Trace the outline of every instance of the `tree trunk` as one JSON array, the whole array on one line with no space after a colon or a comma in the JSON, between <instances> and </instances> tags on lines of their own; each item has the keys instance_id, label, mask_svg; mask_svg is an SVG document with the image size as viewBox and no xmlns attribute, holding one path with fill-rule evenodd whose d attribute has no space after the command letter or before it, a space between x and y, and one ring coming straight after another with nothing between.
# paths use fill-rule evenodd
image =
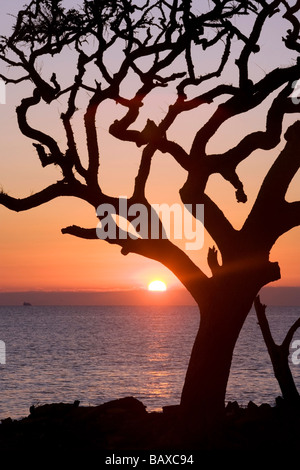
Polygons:
<instances>
[{"instance_id":1,"label":"tree trunk","mask_svg":"<svg viewBox=\"0 0 300 470\"><path fill-rule=\"evenodd\" d=\"M289 365L288 359L288 355L284 354L280 347L281 346L277 346L277 353L273 354L271 357L274 373L280 387L283 397L287 403L299 405L299 401L300 397L293 378Z\"/></svg>"},{"instance_id":2,"label":"tree trunk","mask_svg":"<svg viewBox=\"0 0 300 470\"><path fill-rule=\"evenodd\" d=\"M299 405L300 397L293 378L289 365L289 347L294 333L300 325L300 318L292 325L287 333L285 338L281 345L277 345L274 341L266 314L266 306L261 303L258 295L254 302L259 325L271 359L275 377L277 380L282 393L282 395L286 402Z\"/></svg>"},{"instance_id":3,"label":"tree trunk","mask_svg":"<svg viewBox=\"0 0 300 470\"><path fill-rule=\"evenodd\" d=\"M201 307L201 317L199 329L193 348L186 376L181 398L181 414L184 425L184 432L189 435L188 440L193 436L202 437L211 435L219 426L222 422L225 410L225 399L227 384L229 376L234 348L244 322L251 308L256 292L256 287L240 288L245 284L238 281L233 283L227 282L223 282L214 288L214 292L209 294L206 304Z\"/></svg>"}]
</instances>

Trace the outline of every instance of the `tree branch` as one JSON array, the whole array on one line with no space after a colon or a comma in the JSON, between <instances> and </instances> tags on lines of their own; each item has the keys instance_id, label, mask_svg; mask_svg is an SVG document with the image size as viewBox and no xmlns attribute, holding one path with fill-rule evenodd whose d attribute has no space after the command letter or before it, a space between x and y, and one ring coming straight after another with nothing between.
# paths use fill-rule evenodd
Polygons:
<instances>
[{"instance_id":1,"label":"tree branch","mask_svg":"<svg viewBox=\"0 0 300 470\"><path fill-rule=\"evenodd\" d=\"M38 90L39 89L35 89L32 97L24 98L21 103L16 109L18 120L19 127L21 131L25 136L37 141L44 145L48 147L51 153L57 164L61 163L62 153L59 148L57 142L51 137L43 132L40 131L33 128L28 124L27 117L27 113L30 107L37 105L41 101L41 96Z\"/></svg>"},{"instance_id":2,"label":"tree branch","mask_svg":"<svg viewBox=\"0 0 300 470\"><path fill-rule=\"evenodd\" d=\"M83 167L79 157L72 127L71 120L74 115L76 111L76 107L75 103L78 92L82 84L82 80L85 72L85 67L86 63L90 60L82 51L79 55L77 65L78 74L74 77L74 85L70 89L70 95L69 95L67 111L61 114L61 117L66 134L68 147L68 156L73 162L75 166L76 171L87 180L88 173L86 169Z\"/></svg>"},{"instance_id":3,"label":"tree branch","mask_svg":"<svg viewBox=\"0 0 300 470\"><path fill-rule=\"evenodd\" d=\"M293 324L288 331L283 342L281 346L287 357L289 355L289 351L290 345L294 335L298 328L300 328L300 318L298 318Z\"/></svg>"},{"instance_id":4,"label":"tree branch","mask_svg":"<svg viewBox=\"0 0 300 470\"><path fill-rule=\"evenodd\" d=\"M76 225L72 225L61 229L62 234L68 234L79 238L91 240L99 240L98 235L97 237L97 232L96 228L83 228Z\"/></svg>"},{"instance_id":5,"label":"tree branch","mask_svg":"<svg viewBox=\"0 0 300 470\"><path fill-rule=\"evenodd\" d=\"M62 182L57 182L38 192L27 197L23 198L18 198L12 197L7 194L3 192L0 193L0 204L9 209L18 212L25 211L39 206L52 200L62 196L72 196L81 198L88 201L87 195L86 188L78 182L73 185L66 184Z\"/></svg>"},{"instance_id":6,"label":"tree branch","mask_svg":"<svg viewBox=\"0 0 300 470\"><path fill-rule=\"evenodd\" d=\"M274 12L280 3L280 0L275 0L269 4L265 4L263 8L259 13L256 20L248 39L240 55L239 59L235 60L238 66L240 74L240 87L242 90L247 89L249 81L248 74L248 63L251 53L258 53L260 49L257 43L266 19L270 15Z\"/></svg>"},{"instance_id":7,"label":"tree branch","mask_svg":"<svg viewBox=\"0 0 300 470\"><path fill-rule=\"evenodd\" d=\"M289 347L294 333L300 325L300 318L295 322L289 330L282 344L277 346L272 336L266 314L266 305L261 304L259 296L254 299L254 304L260 328L270 356L275 376L282 392L283 397L287 402L291 402L299 404L299 395L288 363Z\"/></svg>"},{"instance_id":8,"label":"tree branch","mask_svg":"<svg viewBox=\"0 0 300 470\"><path fill-rule=\"evenodd\" d=\"M189 160L189 156L185 150L178 144L165 138L163 138L158 142L157 149L161 151L163 153L168 153L173 156L177 163L184 169L188 171L189 171L190 167Z\"/></svg>"},{"instance_id":9,"label":"tree branch","mask_svg":"<svg viewBox=\"0 0 300 470\"><path fill-rule=\"evenodd\" d=\"M100 104L103 99L103 94L101 89L98 84L96 91L90 100L86 112L84 116L84 120L86 133L88 154L89 161L87 173L88 182L94 186L98 186L98 176L100 155L99 151L98 140L98 136L96 126L96 116L97 110Z\"/></svg>"},{"instance_id":10,"label":"tree branch","mask_svg":"<svg viewBox=\"0 0 300 470\"><path fill-rule=\"evenodd\" d=\"M286 203L285 196L290 183L300 166L299 138L300 132L300 121L297 121L289 127L285 134L286 144L284 148L271 167L263 182L254 205L242 229L242 233L248 241L249 246L256 243L256 250L264 249L269 251L277 239L290 228L299 224L299 203ZM256 235L255 240L252 241L254 232Z\"/></svg>"},{"instance_id":11,"label":"tree branch","mask_svg":"<svg viewBox=\"0 0 300 470\"><path fill-rule=\"evenodd\" d=\"M161 263L173 272L191 294L197 303L201 304L202 294L208 279L206 275L199 269L183 251L167 239L132 239L127 233L127 239L115 238L117 239L107 238L106 241L111 244L116 244L122 247L121 252L124 256L133 253L138 254ZM86 239L98 239L96 229L86 229L74 225L62 229L62 234L67 234Z\"/></svg>"},{"instance_id":12,"label":"tree branch","mask_svg":"<svg viewBox=\"0 0 300 470\"><path fill-rule=\"evenodd\" d=\"M139 168L138 173L135 179L134 193L133 197L138 200L145 200L145 191L146 185L150 172L152 158L157 148L154 144L148 144L144 150L142 154L141 162Z\"/></svg>"},{"instance_id":13,"label":"tree branch","mask_svg":"<svg viewBox=\"0 0 300 470\"><path fill-rule=\"evenodd\" d=\"M273 358L273 351L275 347L276 349L276 345L272 336L270 328L269 323L266 316L266 305L264 305L260 302L260 298L258 295L254 300L254 305L256 312L258 320L259 325L266 345L269 353Z\"/></svg>"},{"instance_id":14,"label":"tree branch","mask_svg":"<svg viewBox=\"0 0 300 470\"><path fill-rule=\"evenodd\" d=\"M222 154L208 156L211 161L211 172L219 173L237 189L236 196L238 202L246 202L247 198L243 190L243 186L236 173L236 167L253 152L258 149L270 150L280 143L283 119L286 113L295 113L299 112L300 106L292 103L290 97L292 90L290 82L278 95L273 101L267 115L266 126L266 130L253 132L247 135L233 148Z\"/></svg>"},{"instance_id":15,"label":"tree branch","mask_svg":"<svg viewBox=\"0 0 300 470\"><path fill-rule=\"evenodd\" d=\"M297 42L300 38L300 33L299 35L300 28L299 21L295 14L299 11L300 7L300 2L297 0L292 8L287 1L282 1L286 8L286 13L282 17L286 19L291 23L293 29L288 31L287 37L283 39L287 48L300 52L300 46L299 42Z\"/></svg>"},{"instance_id":16,"label":"tree branch","mask_svg":"<svg viewBox=\"0 0 300 470\"><path fill-rule=\"evenodd\" d=\"M281 69L277 69L273 70L257 83L249 88L246 95L243 90L241 90L224 103L220 104L215 112L203 127L197 132L192 145L190 154L192 159L198 159L206 155L205 151L207 143L225 121L239 114L244 113L256 107L260 104L274 91L287 82L297 79L300 74L300 63L294 66Z\"/></svg>"},{"instance_id":17,"label":"tree branch","mask_svg":"<svg viewBox=\"0 0 300 470\"><path fill-rule=\"evenodd\" d=\"M222 166L231 166L234 168L253 152L258 149L270 150L279 144L281 135L283 118L286 112L298 112L299 108L293 104L292 108L288 102L292 101L288 98L292 91L290 84L288 84L276 97L273 101L268 112L266 122L266 130L253 132L244 137L235 147L220 155L211 155L216 161L216 167L220 166L222 172Z\"/></svg>"},{"instance_id":18,"label":"tree branch","mask_svg":"<svg viewBox=\"0 0 300 470\"><path fill-rule=\"evenodd\" d=\"M204 204L204 215L205 227L217 245L221 253L223 262L225 263L230 260L235 250L235 243L238 232L234 229L232 225L221 210L212 200L208 195L203 192L204 188L199 187L199 181L197 177L197 172L190 170L188 178L186 182L180 191L181 200L186 205L192 205L193 208L197 204Z\"/></svg>"}]
</instances>

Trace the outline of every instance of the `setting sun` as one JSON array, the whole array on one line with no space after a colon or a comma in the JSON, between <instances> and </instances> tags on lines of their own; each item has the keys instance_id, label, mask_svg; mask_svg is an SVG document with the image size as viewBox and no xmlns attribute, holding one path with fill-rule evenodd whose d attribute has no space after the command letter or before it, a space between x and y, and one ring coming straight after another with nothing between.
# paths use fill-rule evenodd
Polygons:
<instances>
[{"instance_id":1,"label":"setting sun","mask_svg":"<svg viewBox=\"0 0 300 470\"><path fill-rule=\"evenodd\" d=\"M165 283L163 281L157 280L155 280L151 282L150 283L148 286L148 290L151 291L166 291L167 287Z\"/></svg>"}]
</instances>

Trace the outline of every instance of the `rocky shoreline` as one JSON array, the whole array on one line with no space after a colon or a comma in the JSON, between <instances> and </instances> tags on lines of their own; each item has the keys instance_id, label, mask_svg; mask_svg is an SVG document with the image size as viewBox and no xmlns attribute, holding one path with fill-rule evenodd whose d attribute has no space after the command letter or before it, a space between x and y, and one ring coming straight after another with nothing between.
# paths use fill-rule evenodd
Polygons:
<instances>
[{"instance_id":1,"label":"rocky shoreline","mask_svg":"<svg viewBox=\"0 0 300 470\"><path fill-rule=\"evenodd\" d=\"M31 407L29 416L20 420L3 419L0 426L0 451L24 451L31 447L44 451L56 450L71 451L117 451L134 450L138 451L189 450L189 443L174 439L179 406L164 407L163 412L148 412L142 402L132 397L128 397L102 404L98 406L83 406L77 401L72 404L60 403ZM223 451L234 452L238 450L247 451L269 451L279 450L283 453L299 449L300 439L300 408L287 406L282 399L278 398L274 407L264 403L259 406L250 401L247 407L240 407L236 401L227 404L225 422L222 429L209 444L200 442L192 450Z\"/></svg>"}]
</instances>

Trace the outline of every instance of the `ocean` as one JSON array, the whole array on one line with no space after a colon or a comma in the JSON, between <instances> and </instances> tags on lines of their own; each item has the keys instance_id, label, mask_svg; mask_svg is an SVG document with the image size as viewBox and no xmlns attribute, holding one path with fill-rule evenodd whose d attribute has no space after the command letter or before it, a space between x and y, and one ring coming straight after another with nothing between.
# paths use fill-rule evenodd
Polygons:
<instances>
[{"instance_id":1,"label":"ocean","mask_svg":"<svg viewBox=\"0 0 300 470\"><path fill-rule=\"evenodd\" d=\"M81 405L97 405L110 400L132 395L146 404L148 411L161 410L162 406L178 404L193 343L199 323L200 317L196 307L118 306L24 306L8 307L0 306L0 344L5 344L5 364L0 364L0 420L9 417L17 419L28 415L30 406L56 402L71 403L78 399ZM244 407L251 400L259 404L263 402L273 404L280 391L272 370L272 366L258 325L255 313L251 311L247 319L236 346L227 392L226 401L236 401ZM281 342L292 323L300 316L300 307L269 307L267 313L273 335L277 343ZM298 389L300 388L300 365L289 363ZM300 330L295 333L294 340L300 340Z\"/></svg>"}]
</instances>

